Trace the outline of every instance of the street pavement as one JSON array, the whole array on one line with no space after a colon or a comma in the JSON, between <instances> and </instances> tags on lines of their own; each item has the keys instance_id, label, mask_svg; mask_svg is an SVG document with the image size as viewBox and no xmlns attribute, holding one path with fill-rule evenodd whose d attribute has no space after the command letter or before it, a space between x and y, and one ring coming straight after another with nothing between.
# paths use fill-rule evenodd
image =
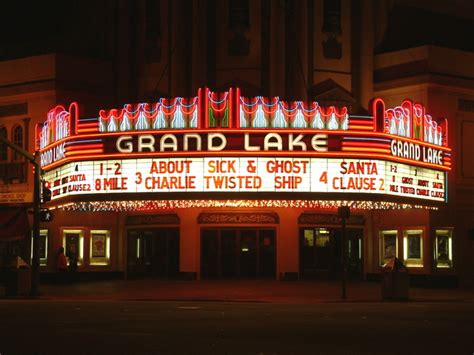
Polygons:
<instances>
[{"instance_id":1,"label":"street pavement","mask_svg":"<svg viewBox=\"0 0 474 355\"><path fill-rule=\"evenodd\" d=\"M79 300L28 300L8 299L0 301L0 351L2 355L103 354L231 354L278 355L282 354L349 355L367 354L414 355L471 355L474 350L474 302L341 302L306 304L291 304L248 302L149 301Z\"/></svg>"},{"instance_id":2,"label":"street pavement","mask_svg":"<svg viewBox=\"0 0 474 355\"><path fill-rule=\"evenodd\" d=\"M342 299L342 288L340 282L315 281L295 281L289 282L270 280L212 280L190 281L176 281L148 279L144 280L122 280L87 282L78 282L59 285L45 284L40 285L40 298L55 300L74 300L159 301L211 301L234 302L259 302L293 304L309 304L331 302L377 302L382 300L380 283L372 282L348 282L346 290L346 300ZM474 290L409 287L409 302L474 302ZM0 287L0 299L5 297L4 292Z\"/></svg>"},{"instance_id":3,"label":"street pavement","mask_svg":"<svg viewBox=\"0 0 474 355\"><path fill-rule=\"evenodd\" d=\"M338 354L345 355L368 354L441 355L474 354L474 292L460 289L431 289L410 287L408 302L381 302L381 283L349 282L347 286L347 300L341 300L341 286L340 282L304 281L285 282L270 280L173 281L148 279L72 283L61 285L41 284L39 298L19 297L5 298L0 287L0 355L37 354L231 354L277 355L282 354Z\"/></svg>"}]
</instances>

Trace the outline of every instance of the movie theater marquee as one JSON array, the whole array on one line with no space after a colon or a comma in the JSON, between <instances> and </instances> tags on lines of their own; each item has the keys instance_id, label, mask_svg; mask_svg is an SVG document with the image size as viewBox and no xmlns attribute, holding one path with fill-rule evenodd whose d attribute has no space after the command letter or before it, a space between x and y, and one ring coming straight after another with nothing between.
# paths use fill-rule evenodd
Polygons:
<instances>
[{"instance_id":1,"label":"movie theater marquee","mask_svg":"<svg viewBox=\"0 0 474 355\"><path fill-rule=\"evenodd\" d=\"M119 129L111 126L112 118L99 117L98 123L82 123L76 118L75 135L68 131L71 121L62 126L64 131L57 131L58 123L50 118L49 124L56 123L56 131L62 134L55 141L44 141L41 152L43 165L46 171L45 178L51 185L53 200L75 195L118 194L125 199L128 193L162 193L187 192L214 193L264 192L275 193L275 199L282 198L281 193L350 194L387 195L442 202L446 201L447 172L450 168L450 151L443 142L441 127L431 121L417 127L415 116L411 136L397 134L397 126L400 130L410 128L411 120L403 127L403 118L382 107L382 118L367 116L364 121L341 114L336 129L328 129L331 117L324 118L324 109L320 121L328 125L321 129L298 129L294 120L291 127L280 129L255 129L251 127L226 127L216 130L211 127L190 127L182 129L138 129L140 116L135 119L135 129L124 127L123 111ZM50 137L48 126L42 128L41 140ZM384 123L385 127L377 128L376 120ZM150 115L148 124L157 123ZM106 127L99 132L97 126ZM294 109L295 115L302 109Z\"/></svg>"}]
</instances>

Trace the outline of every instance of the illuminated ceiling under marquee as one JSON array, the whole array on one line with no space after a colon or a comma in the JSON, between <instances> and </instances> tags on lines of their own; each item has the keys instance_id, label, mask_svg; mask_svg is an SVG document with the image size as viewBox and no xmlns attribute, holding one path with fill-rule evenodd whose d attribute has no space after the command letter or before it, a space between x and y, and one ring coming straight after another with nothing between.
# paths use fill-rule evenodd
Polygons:
<instances>
[{"instance_id":1,"label":"illuminated ceiling under marquee","mask_svg":"<svg viewBox=\"0 0 474 355\"><path fill-rule=\"evenodd\" d=\"M53 204L84 210L118 208L119 201L105 201L103 196L121 197L130 209L141 209L145 204L144 194L153 194L153 199L167 201L163 204L148 204L149 208L177 206L171 202L175 194L181 200L224 201L246 201L249 206L253 200L274 201L286 201L290 206L301 200L314 207L319 199L319 207L332 202L331 206L340 205L343 200L358 202L358 208L414 207L447 201L447 173L451 168L451 152L447 140L447 119L436 120L426 113L423 106L406 100L398 107L386 109L382 99L373 100L371 116L350 115L345 108L322 108L315 102L285 102L277 98L243 98L238 88L216 94L205 87L193 98L162 99L152 104L125 105L121 110L100 111L97 118L79 118L77 103L70 104L68 111L61 105L49 111L47 121L36 128L36 140L45 172L45 179L51 185ZM182 202L181 207L194 205Z\"/></svg>"}]
</instances>

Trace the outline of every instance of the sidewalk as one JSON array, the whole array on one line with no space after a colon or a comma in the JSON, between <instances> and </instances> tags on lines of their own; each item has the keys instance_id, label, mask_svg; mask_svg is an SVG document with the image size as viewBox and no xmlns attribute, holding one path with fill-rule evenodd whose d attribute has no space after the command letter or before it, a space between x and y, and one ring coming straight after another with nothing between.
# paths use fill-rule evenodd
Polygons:
<instances>
[{"instance_id":1,"label":"sidewalk","mask_svg":"<svg viewBox=\"0 0 474 355\"><path fill-rule=\"evenodd\" d=\"M116 281L82 282L64 285L52 285L44 284L40 286L41 299L62 300L89 300L140 301L212 301L235 302L262 302L292 304L306 304L332 302L341 302L341 282L313 281L302 281L286 282L270 280L226 280L204 281L122 280ZM410 302L474 302L474 292L470 290L452 289L437 289L415 288L411 287L409 294ZM347 286L347 302L381 302L381 283L363 282L349 282ZM0 299L2 294L0 289Z\"/></svg>"}]
</instances>

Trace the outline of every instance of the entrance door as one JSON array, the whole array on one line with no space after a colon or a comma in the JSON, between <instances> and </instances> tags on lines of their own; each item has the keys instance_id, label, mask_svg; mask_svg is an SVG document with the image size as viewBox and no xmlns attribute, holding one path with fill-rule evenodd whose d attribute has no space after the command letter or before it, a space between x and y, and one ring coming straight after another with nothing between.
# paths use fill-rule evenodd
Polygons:
<instances>
[{"instance_id":1,"label":"entrance door","mask_svg":"<svg viewBox=\"0 0 474 355\"><path fill-rule=\"evenodd\" d=\"M227 278L233 278L239 276L239 262L238 258L239 254L237 251L238 245L238 234L236 230L221 230L221 244L220 248L221 252L221 271L222 277ZM215 261L218 263L218 260Z\"/></svg>"},{"instance_id":2,"label":"entrance door","mask_svg":"<svg viewBox=\"0 0 474 355\"><path fill-rule=\"evenodd\" d=\"M275 231L272 229L230 228L214 228L210 229L203 229L201 233L201 276L204 278L238 278L275 277L276 271L276 244Z\"/></svg>"},{"instance_id":3,"label":"entrance door","mask_svg":"<svg viewBox=\"0 0 474 355\"><path fill-rule=\"evenodd\" d=\"M201 239L201 273L207 277L212 278L218 277L220 274L219 266L220 268L220 256L219 235L219 231L215 230L207 230L202 232Z\"/></svg>"},{"instance_id":4,"label":"entrance door","mask_svg":"<svg viewBox=\"0 0 474 355\"><path fill-rule=\"evenodd\" d=\"M240 230L240 246L239 250L240 258L240 276L246 278L253 277L257 277L257 256L258 252L257 247L257 230Z\"/></svg>"},{"instance_id":5,"label":"entrance door","mask_svg":"<svg viewBox=\"0 0 474 355\"><path fill-rule=\"evenodd\" d=\"M179 230L174 228L158 228L154 229L136 229L128 231L128 275L133 276L158 277L176 277L179 272Z\"/></svg>"},{"instance_id":6,"label":"entrance door","mask_svg":"<svg viewBox=\"0 0 474 355\"><path fill-rule=\"evenodd\" d=\"M340 278L342 270L342 230L334 228L306 228L301 229L300 242L300 274L304 277L322 277L331 279ZM357 277L362 276L362 241L363 229L346 229L346 233L348 256L348 272L350 276Z\"/></svg>"},{"instance_id":7,"label":"entrance door","mask_svg":"<svg viewBox=\"0 0 474 355\"><path fill-rule=\"evenodd\" d=\"M356 278L361 278L363 275L362 246L363 234L363 229L350 229L346 231L348 247L348 273L349 277Z\"/></svg>"}]
</instances>

